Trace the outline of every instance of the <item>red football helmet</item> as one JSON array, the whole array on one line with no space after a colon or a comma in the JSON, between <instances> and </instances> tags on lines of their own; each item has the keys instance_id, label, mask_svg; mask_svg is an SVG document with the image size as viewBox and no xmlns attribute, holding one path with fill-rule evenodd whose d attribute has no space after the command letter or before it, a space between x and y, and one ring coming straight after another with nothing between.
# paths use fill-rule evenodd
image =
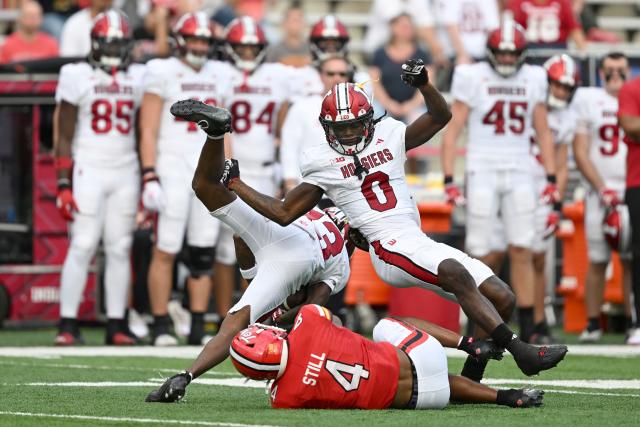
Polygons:
<instances>
[{"instance_id":1,"label":"red football helmet","mask_svg":"<svg viewBox=\"0 0 640 427\"><path fill-rule=\"evenodd\" d=\"M281 376L286 368L288 356L287 332L283 329L256 323L237 333L230 346L230 355L234 366L243 376L256 380L275 379Z\"/></svg>"},{"instance_id":2,"label":"red football helmet","mask_svg":"<svg viewBox=\"0 0 640 427\"><path fill-rule=\"evenodd\" d=\"M225 28L225 52L231 61L238 68L247 72L252 72L264 61L266 53L267 40L263 30L254 19L248 16L245 16L235 19ZM250 54L247 52L240 52L239 49L251 48L254 51Z\"/></svg>"},{"instance_id":3,"label":"red football helmet","mask_svg":"<svg viewBox=\"0 0 640 427\"><path fill-rule=\"evenodd\" d=\"M337 55L346 56L346 46L350 39L348 32L344 24L333 15L328 15L324 17L313 26L310 33L310 48L314 61L323 60L327 57L333 55Z\"/></svg>"},{"instance_id":4,"label":"red football helmet","mask_svg":"<svg viewBox=\"0 0 640 427\"><path fill-rule=\"evenodd\" d=\"M487 56L491 65L497 73L504 77L508 77L516 73L522 65L526 57L526 53L527 43L524 31L521 26L511 19L506 19L502 21L501 27L492 31L489 35L487 41ZM516 56L516 60L511 63L506 63L498 60L497 55L505 53L510 53Z\"/></svg>"},{"instance_id":5,"label":"red football helmet","mask_svg":"<svg viewBox=\"0 0 640 427\"><path fill-rule=\"evenodd\" d=\"M92 63L109 71L113 68L123 68L127 66L129 59L129 55L131 40L129 24L125 15L117 10L111 9L99 14L94 18L90 35L91 37L91 51L89 58Z\"/></svg>"},{"instance_id":6,"label":"red football helmet","mask_svg":"<svg viewBox=\"0 0 640 427\"><path fill-rule=\"evenodd\" d=\"M629 211L627 206L623 204L620 204L608 210L603 221L603 229L605 238L611 249L620 253L629 252L631 244L631 231Z\"/></svg>"},{"instance_id":7,"label":"red football helmet","mask_svg":"<svg viewBox=\"0 0 640 427\"><path fill-rule=\"evenodd\" d=\"M550 88L547 97L547 105L552 108L562 109L567 107L574 95L580 81L580 73L576 63L569 55L563 54L555 55L548 59L543 65L547 73L549 83L555 82L564 86L569 90L569 96L565 99L561 99L553 95Z\"/></svg>"},{"instance_id":8,"label":"red football helmet","mask_svg":"<svg viewBox=\"0 0 640 427\"><path fill-rule=\"evenodd\" d=\"M373 119L373 108L366 92L358 85L351 83L339 83L330 90L324 97L319 118L325 132L326 140L333 149L343 155L355 155L363 151L371 141L373 137L375 123Z\"/></svg>"},{"instance_id":9,"label":"red football helmet","mask_svg":"<svg viewBox=\"0 0 640 427\"><path fill-rule=\"evenodd\" d=\"M215 42L215 31L210 21L204 12L191 12L182 15L173 28L173 36L176 42L179 54L191 65L198 68L205 64L212 52ZM187 47L187 39L197 39L205 41L208 45L206 48L196 49Z\"/></svg>"}]
</instances>

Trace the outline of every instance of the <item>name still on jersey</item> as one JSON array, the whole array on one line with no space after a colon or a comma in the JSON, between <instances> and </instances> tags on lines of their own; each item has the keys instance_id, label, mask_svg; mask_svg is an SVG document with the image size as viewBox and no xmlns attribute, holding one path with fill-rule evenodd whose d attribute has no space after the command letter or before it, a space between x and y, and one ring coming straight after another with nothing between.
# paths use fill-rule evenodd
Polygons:
<instances>
[{"instance_id":1,"label":"name still on jersey","mask_svg":"<svg viewBox=\"0 0 640 427\"><path fill-rule=\"evenodd\" d=\"M333 325L331 321L331 315L327 309L316 305L308 305L302 308L295 320L293 330L288 335L289 349L287 366L284 374L271 385L271 405L276 408L300 408L337 409L344 408L381 409L390 407L396 392L399 372L399 364L396 348L387 342L375 343L344 328Z\"/></svg>"}]
</instances>

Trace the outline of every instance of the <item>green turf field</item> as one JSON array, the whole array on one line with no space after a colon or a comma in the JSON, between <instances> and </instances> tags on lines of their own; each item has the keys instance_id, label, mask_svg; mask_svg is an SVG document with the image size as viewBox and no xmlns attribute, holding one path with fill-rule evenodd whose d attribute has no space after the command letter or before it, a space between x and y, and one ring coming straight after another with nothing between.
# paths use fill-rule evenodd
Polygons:
<instances>
[{"instance_id":1,"label":"green turf field","mask_svg":"<svg viewBox=\"0 0 640 427\"><path fill-rule=\"evenodd\" d=\"M443 411L343 411L271 410L263 387L253 384L251 388L236 374L229 362L202 377L189 387L185 400L178 404L151 404L143 402L146 394L173 373L186 367L199 349L191 347L169 349L138 347L133 349L139 356L125 356L127 349L96 347L58 350L52 347L6 347L10 345L48 345L53 334L0 331L0 426L115 425L226 425L313 426L388 425L409 426L413 425L492 426L536 425L553 426L633 426L640 426L640 348L634 354L623 356L577 355L586 349L574 347L559 367L532 378L526 378L518 371L510 356L501 362L491 362L486 375L488 382L505 388L532 385L547 390L543 407L534 409L514 409L484 405L451 405ZM628 352L629 347L596 347L598 353ZM449 357L450 372L459 372L463 358ZM99 343L101 336L89 333L90 343Z\"/></svg>"}]
</instances>

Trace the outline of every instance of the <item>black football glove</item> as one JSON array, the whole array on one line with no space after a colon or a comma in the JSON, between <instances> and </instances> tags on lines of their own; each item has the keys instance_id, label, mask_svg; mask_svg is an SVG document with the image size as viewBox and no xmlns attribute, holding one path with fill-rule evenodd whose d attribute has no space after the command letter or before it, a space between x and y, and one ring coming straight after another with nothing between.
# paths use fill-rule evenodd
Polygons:
<instances>
[{"instance_id":1,"label":"black football glove","mask_svg":"<svg viewBox=\"0 0 640 427\"><path fill-rule=\"evenodd\" d=\"M473 338L464 336L457 348L464 351L470 355L478 359L485 360L491 359L500 360L503 358L503 354L505 350L496 345L493 341L476 340Z\"/></svg>"},{"instance_id":2,"label":"black football glove","mask_svg":"<svg viewBox=\"0 0 640 427\"><path fill-rule=\"evenodd\" d=\"M192 374L186 371L184 371L169 378L157 389L148 394L145 400L147 402L161 402L163 403L176 402L182 399L186 392L186 388L192 380Z\"/></svg>"},{"instance_id":3,"label":"black football glove","mask_svg":"<svg viewBox=\"0 0 640 427\"><path fill-rule=\"evenodd\" d=\"M496 404L517 408L524 408L537 407L542 406L544 391L535 389L509 389L507 390L498 390Z\"/></svg>"},{"instance_id":4,"label":"black football glove","mask_svg":"<svg viewBox=\"0 0 640 427\"><path fill-rule=\"evenodd\" d=\"M225 163L223 173L220 181L227 189L231 181L240 177L239 162L235 159L225 159Z\"/></svg>"},{"instance_id":5,"label":"black football glove","mask_svg":"<svg viewBox=\"0 0 640 427\"><path fill-rule=\"evenodd\" d=\"M401 77L404 82L410 86L418 88L427 84L429 80L426 68L424 63L422 59L408 59L402 66L402 72Z\"/></svg>"}]
</instances>

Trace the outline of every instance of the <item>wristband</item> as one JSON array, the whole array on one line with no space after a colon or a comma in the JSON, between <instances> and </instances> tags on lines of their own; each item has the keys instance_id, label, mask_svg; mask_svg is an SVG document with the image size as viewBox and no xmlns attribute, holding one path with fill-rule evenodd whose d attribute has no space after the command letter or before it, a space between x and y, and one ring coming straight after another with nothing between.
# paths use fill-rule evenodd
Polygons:
<instances>
[{"instance_id":1,"label":"wristband","mask_svg":"<svg viewBox=\"0 0 640 427\"><path fill-rule=\"evenodd\" d=\"M141 173L143 175L147 174L148 173L155 173L155 167L151 166L150 167L146 167L142 168Z\"/></svg>"},{"instance_id":2,"label":"wristband","mask_svg":"<svg viewBox=\"0 0 640 427\"><path fill-rule=\"evenodd\" d=\"M69 189L71 188L71 183L70 179L66 178L59 178L57 181L57 186L58 190Z\"/></svg>"},{"instance_id":3,"label":"wristband","mask_svg":"<svg viewBox=\"0 0 640 427\"><path fill-rule=\"evenodd\" d=\"M445 175L444 178L444 185L448 185L453 183L453 176L451 175Z\"/></svg>"},{"instance_id":4,"label":"wristband","mask_svg":"<svg viewBox=\"0 0 640 427\"><path fill-rule=\"evenodd\" d=\"M69 157L56 157L54 160L54 166L56 171L63 170L68 170L72 168L73 160Z\"/></svg>"},{"instance_id":5,"label":"wristband","mask_svg":"<svg viewBox=\"0 0 640 427\"><path fill-rule=\"evenodd\" d=\"M546 177L547 182L554 184L556 184L556 175L554 174L548 174Z\"/></svg>"},{"instance_id":6,"label":"wristband","mask_svg":"<svg viewBox=\"0 0 640 427\"><path fill-rule=\"evenodd\" d=\"M241 276L245 279L248 280L252 280L256 275L258 270L257 265L257 264L248 269L240 269Z\"/></svg>"}]
</instances>

